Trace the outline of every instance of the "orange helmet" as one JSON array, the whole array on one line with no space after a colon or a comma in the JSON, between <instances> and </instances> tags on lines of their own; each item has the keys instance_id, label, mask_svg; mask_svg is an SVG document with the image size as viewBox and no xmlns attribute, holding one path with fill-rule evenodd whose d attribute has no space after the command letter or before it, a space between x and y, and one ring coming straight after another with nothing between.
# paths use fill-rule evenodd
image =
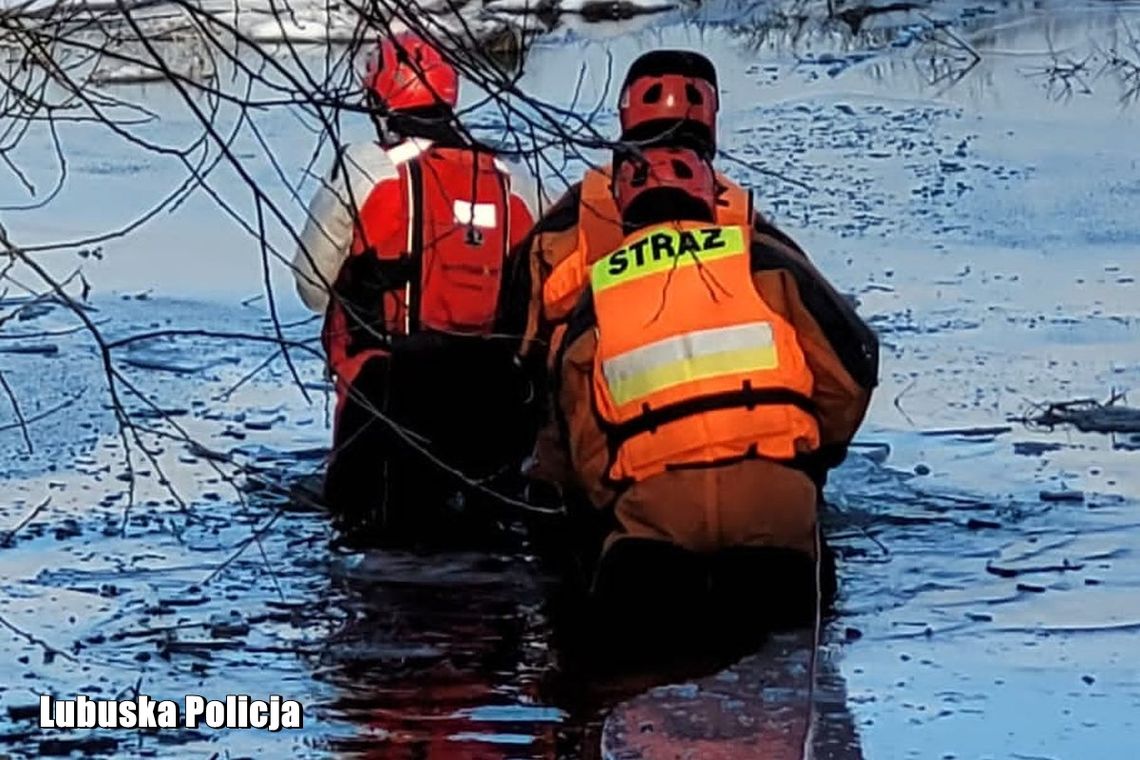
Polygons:
<instances>
[{"instance_id":1,"label":"orange helmet","mask_svg":"<svg viewBox=\"0 0 1140 760\"><path fill-rule=\"evenodd\" d=\"M706 57L691 51L664 50L650 52L637 59L631 66L622 87L618 108L623 140L673 145L689 145L707 154L716 149L716 115L719 108L719 101L715 68Z\"/></svg>"},{"instance_id":2,"label":"orange helmet","mask_svg":"<svg viewBox=\"0 0 1140 760\"><path fill-rule=\"evenodd\" d=\"M456 71L441 55L437 49L414 33L404 32L383 40L369 61L364 78L364 87L389 111L400 111L436 105L442 103L454 108L458 99L458 77Z\"/></svg>"},{"instance_id":3,"label":"orange helmet","mask_svg":"<svg viewBox=\"0 0 1140 760\"><path fill-rule=\"evenodd\" d=\"M691 148L653 147L644 149L639 156L626 158L615 166L613 188L617 207L623 215L645 193L656 190L668 190L683 194L707 207L709 213L715 213L716 203L716 183L715 174L708 161Z\"/></svg>"}]
</instances>

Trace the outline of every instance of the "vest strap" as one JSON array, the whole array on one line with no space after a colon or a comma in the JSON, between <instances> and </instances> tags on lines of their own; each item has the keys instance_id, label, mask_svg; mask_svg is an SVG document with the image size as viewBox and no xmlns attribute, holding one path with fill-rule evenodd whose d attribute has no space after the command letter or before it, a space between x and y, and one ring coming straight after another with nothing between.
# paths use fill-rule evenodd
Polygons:
<instances>
[{"instance_id":1,"label":"vest strap","mask_svg":"<svg viewBox=\"0 0 1140 760\"><path fill-rule=\"evenodd\" d=\"M408 218L409 264L405 289L405 316L406 334L412 334L420 329L420 309L422 290L423 242L424 211L423 207L424 195L422 169L418 157L408 161L406 165L409 188L410 213Z\"/></svg>"},{"instance_id":2,"label":"vest strap","mask_svg":"<svg viewBox=\"0 0 1140 760\"><path fill-rule=\"evenodd\" d=\"M640 434L654 432L657 428L684 418L716 410L742 407L748 409L761 405L791 405L814 417L818 416L816 406L808 397L794 391L778 388L753 389L747 381L739 390L697 397L655 409L645 406L641 415L627 422L618 424L605 423L607 436L614 448Z\"/></svg>"}]
</instances>

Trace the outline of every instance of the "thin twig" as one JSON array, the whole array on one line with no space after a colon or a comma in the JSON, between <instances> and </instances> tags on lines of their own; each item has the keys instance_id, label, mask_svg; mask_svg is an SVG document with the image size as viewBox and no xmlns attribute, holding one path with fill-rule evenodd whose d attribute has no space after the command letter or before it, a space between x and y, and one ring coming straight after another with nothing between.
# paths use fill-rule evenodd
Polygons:
<instances>
[{"instance_id":1,"label":"thin twig","mask_svg":"<svg viewBox=\"0 0 1140 760\"><path fill-rule=\"evenodd\" d=\"M896 396L893 401L893 405L902 415L912 427L915 427L915 423L902 407L901 405L901 401L904 396L917 385L917 379L915 379Z\"/></svg>"},{"instance_id":2,"label":"thin twig","mask_svg":"<svg viewBox=\"0 0 1140 760\"><path fill-rule=\"evenodd\" d=\"M5 548L10 547L13 540L20 530L29 525L41 511L48 506L51 501L50 494L39 503L12 528L8 531L0 541L0 546Z\"/></svg>"},{"instance_id":3,"label":"thin twig","mask_svg":"<svg viewBox=\"0 0 1140 760\"><path fill-rule=\"evenodd\" d=\"M29 455L35 452L28 430L27 422L23 414L19 404L3 372L4 371L0 371L0 387L2 387L8 398L12 409L16 417Z\"/></svg>"},{"instance_id":4,"label":"thin twig","mask_svg":"<svg viewBox=\"0 0 1140 760\"><path fill-rule=\"evenodd\" d=\"M52 655L57 655L72 662L78 662L78 659L72 655L19 628L10 622L2 615L0 615L0 625L2 625L21 638L30 643L38 646L46 652Z\"/></svg>"}]
</instances>

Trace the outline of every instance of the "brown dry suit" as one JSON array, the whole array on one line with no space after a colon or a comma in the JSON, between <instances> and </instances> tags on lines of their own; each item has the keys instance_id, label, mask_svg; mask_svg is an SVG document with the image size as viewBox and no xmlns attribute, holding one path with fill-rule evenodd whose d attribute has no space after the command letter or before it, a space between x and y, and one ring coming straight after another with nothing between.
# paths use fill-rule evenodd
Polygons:
<instances>
[{"instance_id":1,"label":"brown dry suit","mask_svg":"<svg viewBox=\"0 0 1140 760\"><path fill-rule=\"evenodd\" d=\"M866 411L878 372L878 342L873 332L786 236L756 225L743 231L752 238L742 243L745 259L739 272L748 273L769 317L791 327L811 379L806 401L818 425L818 446L799 446L792 456L766 456L765 449L740 445L739 454L726 456L722 446L716 449L718 460L684 461L631 481L615 482L613 476L614 452L613 427L603 417L597 398L600 321L592 292L586 292L571 315L556 364L556 413L572 466L574 483L598 510L612 510L615 527L606 542L607 548L625 538L645 539L704 554L732 547L769 547L815 557L817 504L827 470L840 462ZM694 415L716 415L697 404ZM684 303L672 313L685 315ZM705 305L693 303L691 309L698 312Z\"/></svg>"}]
</instances>

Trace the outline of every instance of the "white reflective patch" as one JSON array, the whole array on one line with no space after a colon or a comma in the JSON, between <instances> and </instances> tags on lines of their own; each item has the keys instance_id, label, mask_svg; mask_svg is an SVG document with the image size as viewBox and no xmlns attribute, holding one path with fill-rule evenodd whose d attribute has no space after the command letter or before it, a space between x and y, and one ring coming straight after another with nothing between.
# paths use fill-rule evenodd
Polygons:
<instances>
[{"instance_id":1,"label":"white reflective patch","mask_svg":"<svg viewBox=\"0 0 1140 760\"><path fill-rule=\"evenodd\" d=\"M453 202L453 212L456 223L465 225L470 224L477 227L486 228L495 228L497 224L496 205L488 203L477 203L473 204L467 201L457 200Z\"/></svg>"},{"instance_id":2,"label":"white reflective patch","mask_svg":"<svg viewBox=\"0 0 1140 760\"><path fill-rule=\"evenodd\" d=\"M675 385L717 376L738 374L744 371L762 371L779 367L780 363L772 333L772 325L762 321L727 327L718 327L666 338L602 362L602 371L615 403L624 404Z\"/></svg>"},{"instance_id":3,"label":"white reflective patch","mask_svg":"<svg viewBox=\"0 0 1140 760\"><path fill-rule=\"evenodd\" d=\"M770 349L774 347L774 338L771 323L761 321L717 328L696 331L665 339L621 354L603 362L603 373L609 385L614 386L630 380L640 374L676 362L690 361L715 354L746 349Z\"/></svg>"}]
</instances>

